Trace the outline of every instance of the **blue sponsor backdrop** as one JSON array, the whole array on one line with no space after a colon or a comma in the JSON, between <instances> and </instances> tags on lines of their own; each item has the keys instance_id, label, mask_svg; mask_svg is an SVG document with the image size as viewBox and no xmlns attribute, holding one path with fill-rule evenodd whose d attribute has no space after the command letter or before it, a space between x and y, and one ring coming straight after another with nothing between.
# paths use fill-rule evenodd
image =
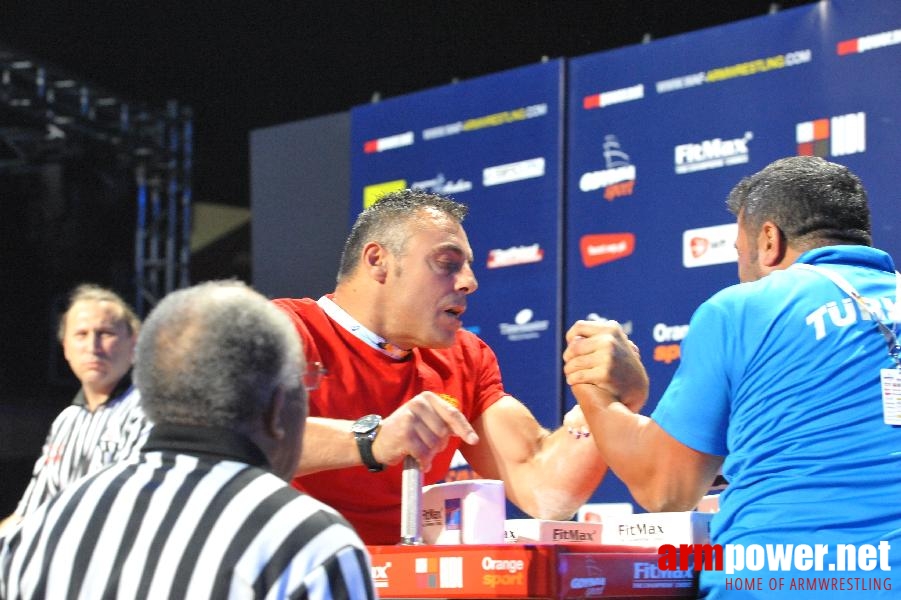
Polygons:
<instances>
[{"instance_id":1,"label":"blue sponsor backdrop","mask_svg":"<svg viewBox=\"0 0 901 600\"><path fill-rule=\"evenodd\" d=\"M470 207L465 225L473 251L479 288L469 299L463 325L478 334L497 354L507 391L528 404L541 423L552 428L561 422L561 295L563 286L560 259L562 211L562 126L563 61L555 60L354 108L351 115L352 171L351 220L381 193L406 187L417 187L452 196Z\"/></svg>"},{"instance_id":2,"label":"blue sponsor backdrop","mask_svg":"<svg viewBox=\"0 0 901 600\"><path fill-rule=\"evenodd\" d=\"M553 428L574 399L561 389L560 358L563 331L577 318L612 318L622 322L640 348L652 382L649 414L679 364L679 345L694 309L715 291L738 282L734 253L734 218L725 210L725 197L739 179L786 155L815 154L849 166L861 176L870 194L875 244L901 258L897 210L901 184L901 126L901 4L893 0L833 0L720 27L569 60L547 62L356 108L352 112L352 218L379 193L414 185L454 196L472 208L466 226L474 250L480 286L463 321L497 352L508 391L527 403L543 424ZM594 496L595 501L632 501L625 488L611 473ZM563 124L563 91L568 122ZM561 155L566 146L565 178Z\"/></svg>"},{"instance_id":3,"label":"blue sponsor backdrop","mask_svg":"<svg viewBox=\"0 0 901 600\"><path fill-rule=\"evenodd\" d=\"M623 322L640 348L653 384L646 414L652 410L678 365L678 344L696 307L716 291L738 281L734 252L734 218L725 208L725 197L739 179L786 155L815 154L847 165L861 176L871 196L875 244L901 258L897 210L901 184L897 163L901 150L901 104L901 2L857 0L816 4L726 26L570 60L568 81L566 274L565 323L595 315ZM595 495L595 501L629 500L624 485L611 475ZM565 407L575 403L567 390Z\"/></svg>"}]
</instances>

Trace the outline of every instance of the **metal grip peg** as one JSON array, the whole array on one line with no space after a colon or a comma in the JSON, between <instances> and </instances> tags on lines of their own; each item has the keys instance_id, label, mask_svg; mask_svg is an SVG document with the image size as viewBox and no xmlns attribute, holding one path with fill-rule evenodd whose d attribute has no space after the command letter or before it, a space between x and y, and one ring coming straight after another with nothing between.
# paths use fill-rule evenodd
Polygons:
<instances>
[{"instance_id":1,"label":"metal grip peg","mask_svg":"<svg viewBox=\"0 0 901 600\"><path fill-rule=\"evenodd\" d=\"M422 537L421 510L423 477L419 463L412 456L406 456L404 460L402 479L401 517L401 545L419 545L423 544Z\"/></svg>"}]
</instances>

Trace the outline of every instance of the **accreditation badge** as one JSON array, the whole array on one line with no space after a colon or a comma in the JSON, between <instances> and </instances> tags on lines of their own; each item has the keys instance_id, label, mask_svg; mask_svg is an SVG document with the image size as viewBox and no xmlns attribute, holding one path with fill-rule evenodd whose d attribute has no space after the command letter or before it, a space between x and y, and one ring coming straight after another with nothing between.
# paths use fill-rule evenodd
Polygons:
<instances>
[{"instance_id":1,"label":"accreditation badge","mask_svg":"<svg viewBox=\"0 0 901 600\"><path fill-rule=\"evenodd\" d=\"M901 425L901 368L881 369L881 382L884 418L885 423L891 425Z\"/></svg>"}]
</instances>

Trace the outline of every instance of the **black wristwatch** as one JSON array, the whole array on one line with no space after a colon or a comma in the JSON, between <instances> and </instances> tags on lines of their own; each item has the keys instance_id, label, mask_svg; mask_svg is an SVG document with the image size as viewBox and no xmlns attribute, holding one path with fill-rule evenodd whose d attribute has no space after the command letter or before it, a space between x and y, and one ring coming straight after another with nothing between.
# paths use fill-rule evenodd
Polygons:
<instances>
[{"instance_id":1,"label":"black wristwatch","mask_svg":"<svg viewBox=\"0 0 901 600\"><path fill-rule=\"evenodd\" d=\"M381 422L381 416L374 414L369 414L357 420L352 426L351 430L354 434L357 445L363 464L367 467L370 472L379 472L384 469L384 465L378 462L375 458L372 451L372 446L379 429Z\"/></svg>"}]
</instances>

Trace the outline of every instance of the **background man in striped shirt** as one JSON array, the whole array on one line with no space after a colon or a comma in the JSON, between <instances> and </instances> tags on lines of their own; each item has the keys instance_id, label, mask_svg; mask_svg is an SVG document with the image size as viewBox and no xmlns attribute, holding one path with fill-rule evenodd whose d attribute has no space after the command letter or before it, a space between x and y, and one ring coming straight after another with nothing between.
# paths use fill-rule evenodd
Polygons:
<instances>
[{"instance_id":1,"label":"background man in striped shirt","mask_svg":"<svg viewBox=\"0 0 901 600\"><path fill-rule=\"evenodd\" d=\"M0 524L0 530L17 522L70 483L109 464L135 455L146 437L150 424L139 405L139 395L132 384L130 374L140 321L130 306L113 291L91 284L79 285L71 294L69 304L60 321L58 334L67 362L81 385L71 405L62 411L53 422L41 454L34 467L32 478L14 513Z\"/></svg>"},{"instance_id":2,"label":"background man in striped shirt","mask_svg":"<svg viewBox=\"0 0 901 600\"><path fill-rule=\"evenodd\" d=\"M238 282L211 282L169 294L150 314L140 335L136 353L135 380L146 412L155 425L137 461L116 464L72 485L28 517L0 545L0 596L7 599L76 597L85 598L374 598L368 553L359 537L336 511L287 484L299 460L307 408L307 387L318 385L318 371L306 371L300 343L287 317L260 295Z\"/></svg>"}]
</instances>

